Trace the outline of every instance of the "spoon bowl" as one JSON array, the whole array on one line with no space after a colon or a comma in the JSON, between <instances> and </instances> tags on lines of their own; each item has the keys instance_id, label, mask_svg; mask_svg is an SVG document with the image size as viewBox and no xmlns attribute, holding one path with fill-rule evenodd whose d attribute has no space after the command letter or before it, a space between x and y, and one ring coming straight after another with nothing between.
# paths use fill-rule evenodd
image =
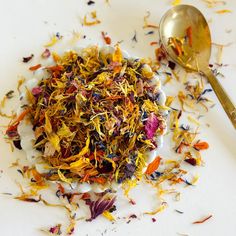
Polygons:
<instances>
[{"instance_id":1,"label":"spoon bowl","mask_svg":"<svg viewBox=\"0 0 236 236\"><path fill-rule=\"evenodd\" d=\"M209 28L206 20L202 13L196 8L190 5L177 5L166 12L166 13L162 18L160 22L159 29L160 39L163 46L168 55L177 63L183 67L189 70L200 72L206 76L214 91L235 129L236 129L236 109L233 103L221 85L208 66L211 54L211 37Z\"/></svg>"},{"instance_id":2,"label":"spoon bowl","mask_svg":"<svg viewBox=\"0 0 236 236\"><path fill-rule=\"evenodd\" d=\"M167 52L172 59L178 62L182 66L197 71L202 68L207 67L210 58L211 52L211 37L209 28L206 20L200 11L196 8L192 6L188 5L179 5L169 10L162 18L160 24L160 37L164 47ZM187 44L184 45L184 54L180 59L175 53L169 45L169 38L173 37L183 39L186 37L186 30L190 27L192 30L192 43L191 47Z\"/></svg>"}]
</instances>

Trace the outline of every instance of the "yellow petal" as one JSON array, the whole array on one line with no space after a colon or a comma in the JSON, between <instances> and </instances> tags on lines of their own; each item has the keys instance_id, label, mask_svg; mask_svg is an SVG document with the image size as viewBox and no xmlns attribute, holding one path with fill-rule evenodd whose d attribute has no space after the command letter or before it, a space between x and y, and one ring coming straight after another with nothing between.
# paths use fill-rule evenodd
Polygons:
<instances>
[{"instance_id":1,"label":"yellow petal","mask_svg":"<svg viewBox=\"0 0 236 236\"><path fill-rule=\"evenodd\" d=\"M174 101L174 97L172 96L167 96L167 98L165 104L165 105L169 107L172 103Z\"/></svg>"},{"instance_id":2,"label":"yellow petal","mask_svg":"<svg viewBox=\"0 0 236 236\"><path fill-rule=\"evenodd\" d=\"M82 158L77 161L71 163L70 166L72 168L78 168L82 166L87 163L88 165L89 163L89 159L87 158Z\"/></svg>"},{"instance_id":3,"label":"yellow petal","mask_svg":"<svg viewBox=\"0 0 236 236\"><path fill-rule=\"evenodd\" d=\"M93 122L95 128L99 135L103 137L105 135L101 132L100 125L100 121L99 117L95 117L97 118L94 118L92 122Z\"/></svg>"},{"instance_id":4,"label":"yellow petal","mask_svg":"<svg viewBox=\"0 0 236 236\"><path fill-rule=\"evenodd\" d=\"M127 198L129 195L130 190L136 186L137 184L137 179L132 180L130 179L126 180L126 181L122 183L122 189L124 190L124 194Z\"/></svg>"},{"instance_id":5,"label":"yellow petal","mask_svg":"<svg viewBox=\"0 0 236 236\"><path fill-rule=\"evenodd\" d=\"M231 13L233 11L226 9L222 10L219 10L215 12L218 14Z\"/></svg>"},{"instance_id":6,"label":"yellow petal","mask_svg":"<svg viewBox=\"0 0 236 236\"><path fill-rule=\"evenodd\" d=\"M116 62L117 62L121 63L122 59L122 53L120 48L119 45L116 45L115 51L114 52L112 56L113 61Z\"/></svg>"},{"instance_id":7,"label":"yellow petal","mask_svg":"<svg viewBox=\"0 0 236 236\"><path fill-rule=\"evenodd\" d=\"M115 219L113 215L108 211L104 211L102 215L106 218L111 221L115 221Z\"/></svg>"},{"instance_id":8,"label":"yellow petal","mask_svg":"<svg viewBox=\"0 0 236 236\"><path fill-rule=\"evenodd\" d=\"M67 137L69 137L73 135L73 134L70 130L68 126L66 126L66 125L63 121L62 126L58 131L57 134L60 138Z\"/></svg>"},{"instance_id":9,"label":"yellow petal","mask_svg":"<svg viewBox=\"0 0 236 236\"><path fill-rule=\"evenodd\" d=\"M58 42L58 38L55 36L53 36L49 42L44 45L46 47L50 47L57 43Z\"/></svg>"},{"instance_id":10,"label":"yellow petal","mask_svg":"<svg viewBox=\"0 0 236 236\"><path fill-rule=\"evenodd\" d=\"M167 207L168 206L166 202L163 202L160 207L159 207L155 210L151 212L146 212L143 214L154 215L166 209Z\"/></svg>"},{"instance_id":11,"label":"yellow petal","mask_svg":"<svg viewBox=\"0 0 236 236\"><path fill-rule=\"evenodd\" d=\"M49 141L53 146L56 150L57 151L59 152L60 150L60 140L58 136L54 133L53 133L49 135L48 138Z\"/></svg>"},{"instance_id":12,"label":"yellow petal","mask_svg":"<svg viewBox=\"0 0 236 236\"><path fill-rule=\"evenodd\" d=\"M45 112L45 126L44 127L46 132L49 134L52 132L52 128L49 117L48 116L47 112Z\"/></svg>"},{"instance_id":13,"label":"yellow petal","mask_svg":"<svg viewBox=\"0 0 236 236\"><path fill-rule=\"evenodd\" d=\"M191 183L193 185L195 185L199 179L199 176L197 175L195 175L192 180Z\"/></svg>"},{"instance_id":14,"label":"yellow petal","mask_svg":"<svg viewBox=\"0 0 236 236\"><path fill-rule=\"evenodd\" d=\"M71 179L66 178L60 170L58 168L58 175L61 180L61 181L65 182L69 184L71 184Z\"/></svg>"},{"instance_id":15,"label":"yellow petal","mask_svg":"<svg viewBox=\"0 0 236 236\"><path fill-rule=\"evenodd\" d=\"M90 138L89 134L86 141L86 143L85 148L84 146L78 155L80 157L84 156L89 150Z\"/></svg>"},{"instance_id":16,"label":"yellow petal","mask_svg":"<svg viewBox=\"0 0 236 236\"><path fill-rule=\"evenodd\" d=\"M53 59L56 63L60 61L61 59L61 58L56 52L52 52L52 55Z\"/></svg>"},{"instance_id":17,"label":"yellow petal","mask_svg":"<svg viewBox=\"0 0 236 236\"><path fill-rule=\"evenodd\" d=\"M141 73L144 78L151 79L153 78L154 74L150 66L146 65L144 65L141 71Z\"/></svg>"},{"instance_id":18,"label":"yellow petal","mask_svg":"<svg viewBox=\"0 0 236 236\"><path fill-rule=\"evenodd\" d=\"M200 122L191 116L190 115L187 117L189 121L198 126L200 126Z\"/></svg>"},{"instance_id":19,"label":"yellow petal","mask_svg":"<svg viewBox=\"0 0 236 236\"><path fill-rule=\"evenodd\" d=\"M172 1L172 4L173 6L181 4L181 0L176 0Z\"/></svg>"}]
</instances>

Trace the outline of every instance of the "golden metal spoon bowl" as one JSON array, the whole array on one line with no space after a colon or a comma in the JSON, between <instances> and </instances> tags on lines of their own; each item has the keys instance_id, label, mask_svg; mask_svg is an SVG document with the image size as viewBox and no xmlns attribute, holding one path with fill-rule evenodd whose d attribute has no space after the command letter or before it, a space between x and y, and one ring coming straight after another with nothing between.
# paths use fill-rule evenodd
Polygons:
<instances>
[{"instance_id":1,"label":"golden metal spoon bowl","mask_svg":"<svg viewBox=\"0 0 236 236\"><path fill-rule=\"evenodd\" d=\"M165 15L161 19L159 27L160 38L164 48L169 56L176 62L185 68L189 70L196 71L203 73L207 78L224 109L226 113L231 121L236 130L236 109L234 105L225 91L219 82L213 74L209 67L209 61L211 54L211 37L209 28L206 20L202 13L196 8L190 5L179 5L174 7L167 11ZM176 41L183 50L178 51L175 47ZM174 45L172 40L175 40Z\"/></svg>"}]
</instances>

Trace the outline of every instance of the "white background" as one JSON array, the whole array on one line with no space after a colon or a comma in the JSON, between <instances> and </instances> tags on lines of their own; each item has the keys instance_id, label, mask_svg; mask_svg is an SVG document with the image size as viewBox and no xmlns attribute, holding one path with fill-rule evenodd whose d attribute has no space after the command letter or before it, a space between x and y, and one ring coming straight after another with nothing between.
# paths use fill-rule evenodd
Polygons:
<instances>
[{"instance_id":1,"label":"white background","mask_svg":"<svg viewBox=\"0 0 236 236\"><path fill-rule=\"evenodd\" d=\"M149 30L143 30L143 17L148 9L151 13L150 21L157 24L164 13L171 5L169 0L128 0L111 0L108 6L104 0L96 1L95 5L88 7L85 0L0 0L0 92L1 98L8 91L16 87L18 75L30 76L26 72L29 65L21 63L22 57L32 54L39 55L43 50L43 45L53 33L59 32L66 37L70 36L73 29L87 36L86 40L78 41L81 45L89 43L102 43L100 31L106 31L111 36L113 43L124 40L121 46L131 54L148 57L154 55L154 48L149 46L149 42L157 40L158 34L147 36L143 35ZM143 217L139 220L133 220L129 225L120 220L113 225L102 218L98 219L91 223L79 222L76 235L86 236L105 235L123 235L138 236L145 235L172 236L184 233L192 236L225 235L229 236L236 235L236 226L235 222L236 210L236 133L217 101L217 104L202 121L210 124L210 127L204 126L201 136L210 143L210 150L204 153L205 167L193 170L201 175L197 187L184 189L180 202L170 201L168 209L156 216L157 222L153 223L150 217ZM30 236L44 235L38 229L44 227L49 227L57 223L68 223L63 210L49 208L39 204L23 203L6 196L0 194L0 235L9 236ZM227 5L209 9L201 0L182 1L197 6L210 22L213 42L225 44L232 42L232 46L224 48L223 63L230 64L222 70L225 76L221 82L236 104L236 64L235 60L236 50L236 1L227 1ZM13 169L7 168L17 158L24 158L23 152L10 153L8 145L0 138L0 169L4 171L0 176L0 193L4 192L19 193L14 180L21 181L21 176ZM81 27L81 19L84 15L93 10L97 10L98 18L103 22L99 25L90 27ZM153 190L146 191L137 188L132 194L136 201L148 207L152 205L148 194L154 195ZM135 211L135 205L132 209L123 199L116 214L126 216L126 209L130 212ZM212 219L202 225L192 225L191 222L213 213ZM221 15L214 13L220 9L231 9L232 13ZM137 33L138 44L131 41L135 29ZM176 213L174 208L185 212L181 215ZM30 65L37 64L36 56ZM214 54L211 62L216 62ZM166 149L171 148L166 141ZM168 95L168 88L164 88ZM225 32L232 29L230 33ZM12 109L16 106L12 104Z\"/></svg>"}]
</instances>

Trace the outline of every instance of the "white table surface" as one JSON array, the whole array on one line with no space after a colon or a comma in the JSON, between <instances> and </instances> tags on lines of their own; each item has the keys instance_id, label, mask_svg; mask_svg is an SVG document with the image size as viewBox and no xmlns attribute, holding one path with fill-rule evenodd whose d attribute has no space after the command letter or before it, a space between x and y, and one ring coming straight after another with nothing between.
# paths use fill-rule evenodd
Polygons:
<instances>
[{"instance_id":1,"label":"white table surface","mask_svg":"<svg viewBox=\"0 0 236 236\"><path fill-rule=\"evenodd\" d=\"M43 45L53 33L59 32L67 38L74 29L86 35L88 39L79 41L81 45L92 43L102 43L100 31L105 31L109 33L113 43L124 40L121 46L130 53L138 56L153 57L154 48L149 46L149 42L157 40L157 32L153 35L146 36L143 34L149 30L142 30L144 16L148 9L151 13L150 21L158 23L162 15L171 5L171 0L128 0L110 0L110 6L106 4L104 0L98 0L93 6L88 6L85 0L0 0L0 17L1 32L0 41L0 92L1 98L8 91L16 87L18 75L30 75L26 73L28 66L21 62L22 57L32 54L39 55L43 49ZM209 123L210 127L205 126L200 137L209 142L211 148L203 154L205 166L192 170L200 175L200 179L196 187L181 189L182 195L180 202L169 201L169 208L156 216L157 222L153 223L150 217L143 217L139 220L134 220L128 224L123 221L119 221L113 225L101 217L91 223L81 221L78 224L75 235L88 236L106 235L154 236L172 236L182 233L193 236L223 235L228 236L236 235L236 149L236 133L213 94L216 105L207 115L204 119L204 123ZM37 236L43 235L38 228L49 227L57 223L68 222L65 213L62 209L49 208L40 204L34 204L21 202L0 194L0 235L7 236ZM236 104L236 63L235 59L236 51L236 1L226 1L227 5L209 8L200 0L186 1L182 3L192 4L200 9L210 22L213 42L222 44L233 43L230 47L225 47L223 55L223 63L229 65L221 70L226 77L220 80ZM24 154L19 151L11 153L7 144L0 137L0 170L4 170L0 175L0 193L4 192L19 193L14 180L21 181L21 177L14 168L9 168L10 164L18 158L24 158ZM148 201L153 198L153 191L141 187L133 191L132 195L140 205L152 205ZM93 10L97 10L98 17L103 22L99 25L90 27L82 27L80 21L84 14ZM125 200L120 204L117 214L125 215L126 211L133 212L136 207L130 208ZM193 225L192 222L211 213L213 218L201 225ZM220 9L231 9L232 13L220 15L214 12ZM131 41L135 29L137 32L138 44ZM173 210L178 209L185 213L180 215ZM163 154L168 153L168 141ZM31 64L38 63L35 58ZM214 54L211 62L215 61ZM16 106L13 102L11 109ZM230 33L225 32L232 29Z\"/></svg>"}]
</instances>

